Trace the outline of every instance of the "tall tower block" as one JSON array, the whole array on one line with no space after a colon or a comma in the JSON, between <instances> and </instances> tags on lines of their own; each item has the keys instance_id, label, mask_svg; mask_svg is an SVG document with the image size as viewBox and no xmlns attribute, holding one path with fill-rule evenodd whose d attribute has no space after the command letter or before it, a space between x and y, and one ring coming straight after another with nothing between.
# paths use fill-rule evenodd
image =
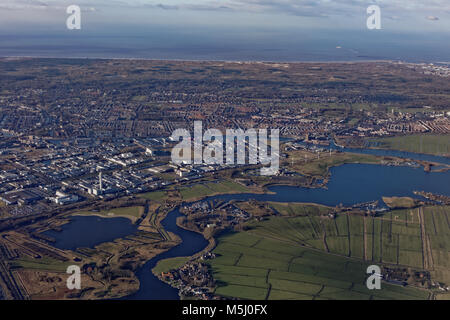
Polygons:
<instances>
[{"instance_id":1,"label":"tall tower block","mask_svg":"<svg viewBox=\"0 0 450 320\"><path fill-rule=\"evenodd\" d=\"M102 172L99 172L99 190L102 191L103 191L102 180Z\"/></svg>"}]
</instances>

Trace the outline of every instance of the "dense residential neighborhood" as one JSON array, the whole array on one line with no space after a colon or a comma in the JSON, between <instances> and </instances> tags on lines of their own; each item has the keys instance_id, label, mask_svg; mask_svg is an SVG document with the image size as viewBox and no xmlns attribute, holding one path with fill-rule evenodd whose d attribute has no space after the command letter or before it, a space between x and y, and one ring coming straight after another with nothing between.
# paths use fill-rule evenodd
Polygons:
<instances>
[{"instance_id":1,"label":"dense residential neighborhood","mask_svg":"<svg viewBox=\"0 0 450 320\"><path fill-rule=\"evenodd\" d=\"M150 297L173 299L343 299L438 299L447 294L449 280L447 272L448 186L450 139L448 66L397 62L319 63L220 62L0 58L0 149L0 299L146 299ZM387 290L373 293L365 286L367 265L382 264L380 278ZM76 290L66 287L67 266L80 267L83 286ZM182 141L195 151L180 162L173 155ZM278 164L270 175L261 174L269 156ZM207 162L203 156L214 147L213 152L219 161ZM175 135L176 129L187 129L186 137ZM260 141L266 129L270 143ZM200 122L203 126L199 137L194 130ZM208 144L204 135L217 132ZM162 288L162 296L152 288Z\"/></svg>"}]
</instances>

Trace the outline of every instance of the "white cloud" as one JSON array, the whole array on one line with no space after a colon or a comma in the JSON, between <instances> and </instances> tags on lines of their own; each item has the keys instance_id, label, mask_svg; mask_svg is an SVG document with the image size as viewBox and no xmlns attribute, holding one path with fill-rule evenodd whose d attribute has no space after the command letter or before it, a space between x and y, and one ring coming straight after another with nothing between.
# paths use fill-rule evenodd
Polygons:
<instances>
[{"instance_id":1,"label":"white cloud","mask_svg":"<svg viewBox=\"0 0 450 320\"><path fill-rule=\"evenodd\" d=\"M302 0L0 0L0 22L13 19L19 15L7 13L10 11L28 11L31 19L43 20L46 15L58 16L68 5L75 4L79 5L83 11L112 12L121 17L121 13L134 10L139 13L151 10L156 14L167 12L179 12L178 19L183 12L195 13L198 21L207 20L214 21L214 13L232 13L235 17L241 14L260 14L272 17L274 21L285 22L283 16L290 16L291 21L297 17L309 17L321 19L325 17L343 20L347 23L355 23L361 26L361 20L365 19L367 7L371 4L378 4L382 10L382 18L398 25L402 24L407 28L419 28L417 22L427 17L428 20L437 21L437 19L429 19L429 17L439 17L441 28L450 27L450 0ZM132 15L123 15L123 19L131 19L130 23L139 21L128 18ZM35 17L34 12L46 12L40 17Z\"/></svg>"},{"instance_id":2,"label":"white cloud","mask_svg":"<svg viewBox=\"0 0 450 320\"><path fill-rule=\"evenodd\" d=\"M361 8L364 8L371 4L377 4L386 10L402 12L408 11L413 12L429 11L450 12L450 1L446 0L375 0L371 1L365 0L69 0L2 0L0 4L0 8L7 9L22 9L26 8L39 9L58 9L73 3L81 6L98 7L129 7L142 8L147 7L163 9L218 10L226 10L273 13L280 12L297 15L319 15L317 16L332 14L350 14L361 12Z\"/></svg>"}]
</instances>

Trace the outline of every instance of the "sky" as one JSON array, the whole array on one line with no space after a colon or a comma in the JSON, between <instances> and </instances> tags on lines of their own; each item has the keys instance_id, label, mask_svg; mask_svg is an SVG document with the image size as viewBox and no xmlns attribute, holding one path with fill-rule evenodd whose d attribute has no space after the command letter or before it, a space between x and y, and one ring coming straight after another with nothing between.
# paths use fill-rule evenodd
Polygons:
<instances>
[{"instance_id":1,"label":"sky","mask_svg":"<svg viewBox=\"0 0 450 320\"><path fill-rule=\"evenodd\" d=\"M273 43L279 48L291 49L298 47L313 46L317 52L327 47L334 48L349 45L346 49L373 52L376 48L374 44L395 47L399 41L423 51L424 46L440 51L440 57L445 58L448 46L442 42L450 42L450 0L241 0L14 0L0 0L0 55L14 52L14 46L25 54L26 48L47 45L49 55L51 45L58 47L64 36L83 46L88 46L92 42L122 50L134 54L130 48L149 50L148 40L153 43L152 50L158 48L162 50L177 49L191 51L186 57L197 56L192 52L201 47L206 54L208 50L216 52L220 47L230 51L232 46L247 46L245 58L258 57L257 49L271 50L265 43ZM79 5L82 10L82 30L69 33L65 24L68 15L65 9L70 5ZM381 8L382 30L368 31L366 25L367 7L374 4ZM255 47L255 52L251 53L250 43ZM129 47L124 46L124 38ZM294 44L293 39L300 39ZM312 59L315 52L310 52ZM47 41L38 42L40 38Z\"/></svg>"},{"instance_id":2,"label":"sky","mask_svg":"<svg viewBox=\"0 0 450 320\"><path fill-rule=\"evenodd\" d=\"M46 25L53 25L65 17L65 9L72 4L80 6L87 17L92 21L92 25L113 23L118 25L135 24L151 25L156 24L183 25L209 25L213 24L218 26L237 25L248 25L256 27L264 27L269 23L274 26L325 28L360 28L366 17L366 8L373 3L380 6L385 27L395 31L417 31L421 32L450 30L450 0L377 0L373 1L359 0L163 0L9 0L2 0L0 4L0 25L19 27L31 24Z\"/></svg>"}]
</instances>

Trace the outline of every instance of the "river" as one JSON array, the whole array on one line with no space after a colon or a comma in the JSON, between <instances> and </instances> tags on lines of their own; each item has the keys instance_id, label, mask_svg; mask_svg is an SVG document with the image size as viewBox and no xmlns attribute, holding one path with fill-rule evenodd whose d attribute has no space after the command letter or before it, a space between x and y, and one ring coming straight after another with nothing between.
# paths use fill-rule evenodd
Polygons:
<instances>
[{"instance_id":1,"label":"river","mask_svg":"<svg viewBox=\"0 0 450 320\"><path fill-rule=\"evenodd\" d=\"M140 281L140 287L137 292L124 298L124 300L170 300L179 299L178 290L159 280L151 271L160 260L176 257L190 256L204 249L208 245L208 241L200 234L180 228L176 223L177 218L182 215L177 208L168 213L167 217L162 221L162 225L166 231L169 231L176 234L182 239L182 243L155 257L145 263L143 267L138 270L136 274Z\"/></svg>"},{"instance_id":2,"label":"river","mask_svg":"<svg viewBox=\"0 0 450 320\"><path fill-rule=\"evenodd\" d=\"M381 196L414 196L413 191L426 191L450 196L450 171L442 172L426 172L421 168L406 166L387 166L368 164L348 164L331 168L331 177L326 188L309 188L286 186L272 186L268 188L274 194L245 194L223 195L209 197L204 200L246 200L253 199L262 201L299 202L317 203L330 206L342 204L346 206L370 201L381 200ZM171 249L153 258L137 271L137 276L140 281L140 288L136 293L122 299L141 300L166 300L178 299L178 291L158 279L151 271L158 261L173 257L190 256L204 249L208 243L201 235L191 231L185 230L177 226L176 220L181 214L177 208L170 212L162 222L164 229L178 235L182 239L182 243ZM56 239L55 247L72 250L77 247L93 247L102 242L113 240L135 232L130 221L126 222L121 218L74 217L73 222L63 226L63 232L46 233ZM365 153L384 155L401 156L417 160L437 161L432 156L382 150L367 149ZM437 156L442 164L446 158ZM350 151L356 152L355 148Z\"/></svg>"}]
</instances>

